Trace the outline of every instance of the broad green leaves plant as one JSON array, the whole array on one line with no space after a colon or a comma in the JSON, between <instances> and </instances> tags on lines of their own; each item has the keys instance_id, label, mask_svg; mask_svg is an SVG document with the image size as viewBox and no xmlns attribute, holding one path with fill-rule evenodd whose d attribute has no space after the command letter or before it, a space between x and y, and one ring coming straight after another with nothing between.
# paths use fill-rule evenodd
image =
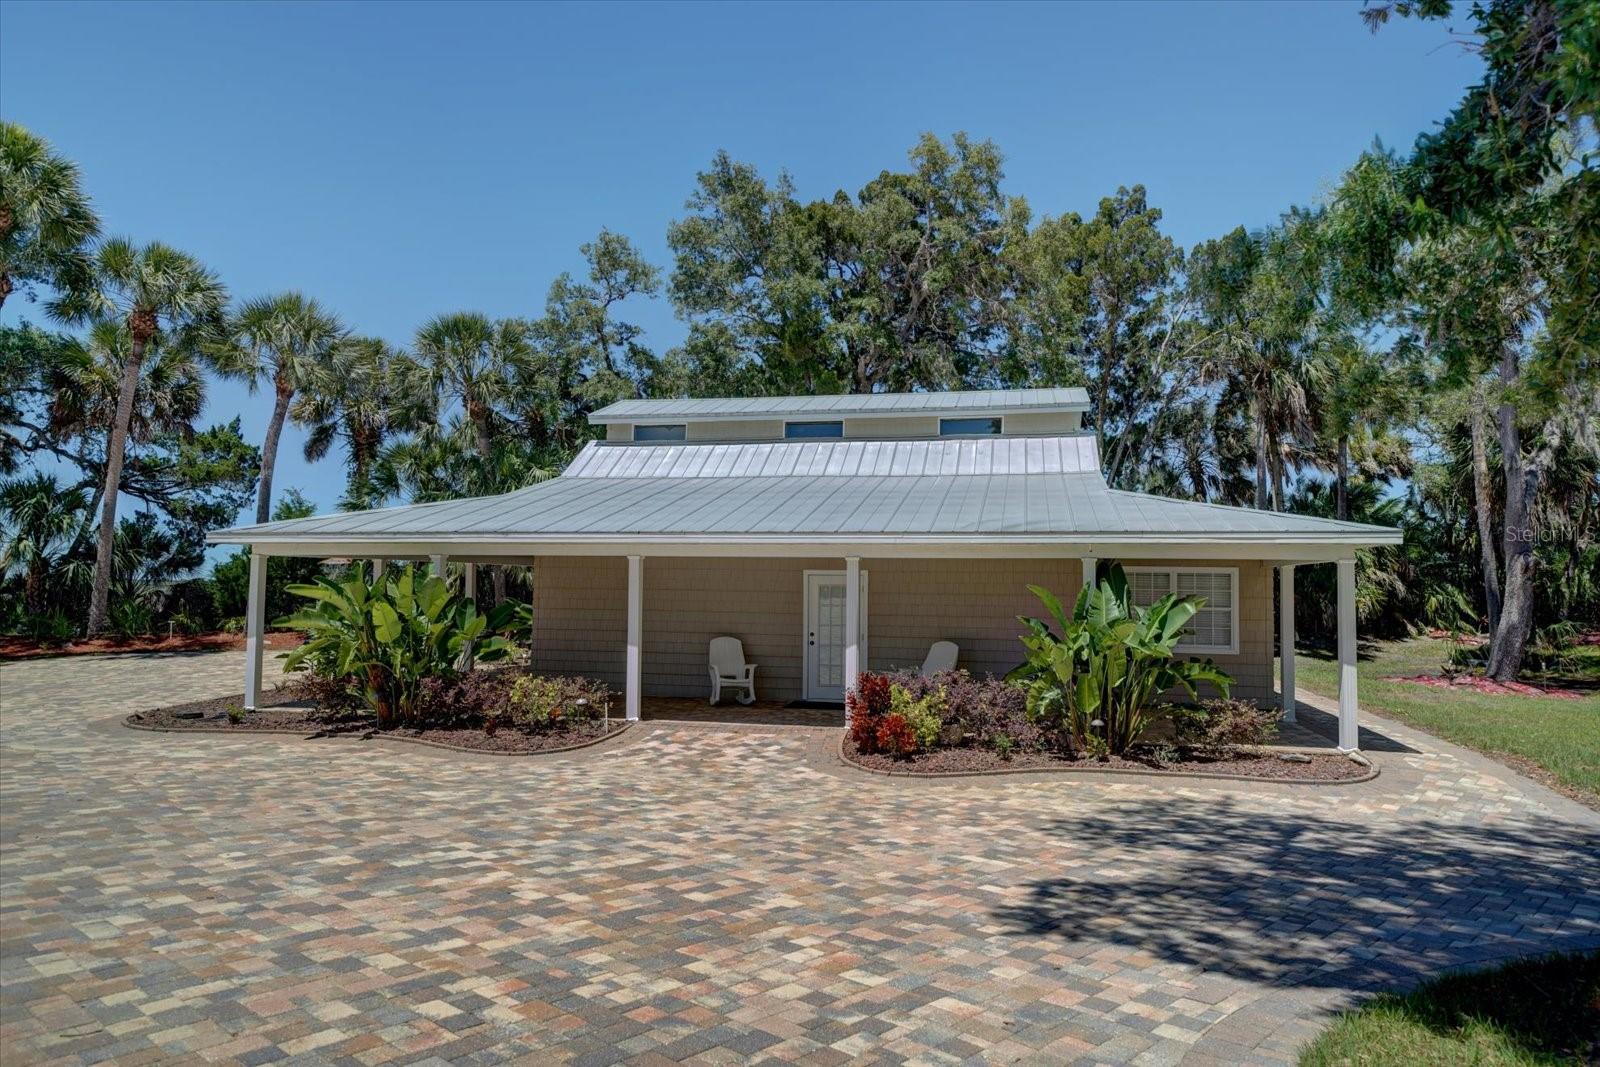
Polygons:
<instances>
[{"instance_id":1,"label":"broad green leaves plant","mask_svg":"<svg viewBox=\"0 0 1600 1067\"><path fill-rule=\"evenodd\" d=\"M486 615L478 613L475 601L451 594L444 580L406 565L373 586L359 572L337 582L319 577L314 584L289 585L289 591L313 602L279 623L307 634L306 642L286 656L286 670L308 669L321 676L345 681L376 713L380 729L415 724L418 699L424 679L455 677L468 657L486 662L504 658L514 646L504 637L518 622L517 605L503 601Z\"/></svg>"},{"instance_id":2,"label":"broad green leaves plant","mask_svg":"<svg viewBox=\"0 0 1600 1067\"><path fill-rule=\"evenodd\" d=\"M1038 585L1029 587L1047 608L1058 629L1034 617L1018 616L1030 631L1021 638L1028 658L1007 677L1027 685L1029 715L1036 721L1048 721L1068 731L1079 749L1090 749L1093 737L1103 737L1107 751L1120 756L1136 741L1146 726L1150 702L1156 695L1178 687L1198 700L1197 685L1208 682L1227 697L1233 680L1209 659L1178 660L1174 652L1188 622L1204 603L1203 598L1168 595L1145 609L1132 605L1121 565L1113 565L1100 584L1082 589L1070 617L1056 596Z\"/></svg>"}]
</instances>

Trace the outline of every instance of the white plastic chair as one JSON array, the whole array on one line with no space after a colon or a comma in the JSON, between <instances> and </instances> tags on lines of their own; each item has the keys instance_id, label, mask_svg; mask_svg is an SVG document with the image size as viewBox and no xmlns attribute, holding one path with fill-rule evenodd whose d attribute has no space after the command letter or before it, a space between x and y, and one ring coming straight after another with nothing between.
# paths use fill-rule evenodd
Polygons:
<instances>
[{"instance_id":1,"label":"white plastic chair","mask_svg":"<svg viewBox=\"0 0 1600 1067\"><path fill-rule=\"evenodd\" d=\"M944 671L953 670L956 666L959 653L958 645L950 641L937 641L932 644L919 672L922 677L929 677Z\"/></svg>"},{"instance_id":2,"label":"white plastic chair","mask_svg":"<svg viewBox=\"0 0 1600 1067\"><path fill-rule=\"evenodd\" d=\"M711 684L710 704L719 703L724 688L743 691L743 695L735 697L739 703L749 705L756 701L754 675L757 665L745 662L742 643L737 637L724 636L711 639L709 646L709 672Z\"/></svg>"}]
</instances>

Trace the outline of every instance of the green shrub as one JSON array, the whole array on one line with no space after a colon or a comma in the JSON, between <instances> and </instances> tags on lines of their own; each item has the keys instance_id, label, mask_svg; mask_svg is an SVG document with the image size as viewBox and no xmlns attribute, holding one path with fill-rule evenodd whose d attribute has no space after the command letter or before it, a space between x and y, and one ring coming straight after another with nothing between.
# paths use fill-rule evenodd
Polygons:
<instances>
[{"instance_id":1,"label":"green shrub","mask_svg":"<svg viewBox=\"0 0 1600 1067\"><path fill-rule=\"evenodd\" d=\"M189 634L209 632L215 629L220 619L217 608L215 583L208 579L196 578L173 583L162 598L161 616L179 632Z\"/></svg>"},{"instance_id":2,"label":"green shrub","mask_svg":"<svg viewBox=\"0 0 1600 1067\"><path fill-rule=\"evenodd\" d=\"M942 727L942 717L946 709L946 702L943 690L936 690L919 699L914 697L905 687L896 684L891 686L889 714L901 716L909 728L918 748L925 750L933 748L939 741Z\"/></svg>"},{"instance_id":3,"label":"green shrub","mask_svg":"<svg viewBox=\"0 0 1600 1067\"><path fill-rule=\"evenodd\" d=\"M61 609L52 609L38 614L27 616L24 620L24 632L29 638L43 646L57 646L66 644L76 636L77 630L73 621Z\"/></svg>"},{"instance_id":4,"label":"green shrub","mask_svg":"<svg viewBox=\"0 0 1600 1067\"><path fill-rule=\"evenodd\" d=\"M1204 603L1203 598L1168 595L1145 609L1132 605L1122 566L1114 564L1100 585L1083 588L1070 617L1053 594L1039 586L1028 586L1049 610L1061 632L1035 617L1018 617L1030 631L1020 639L1028 651L1025 662L1006 676L1027 685L1029 717L1070 733L1077 748L1091 750L1096 737L1108 753L1120 756L1135 742L1146 726L1151 700L1160 693L1179 687L1198 700L1197 685L1208 682L1227 697L1233 680L1210 660L1178 660L1174 651L1187 623Z\"/></svg>"},{"instance_id":5,"label":"green shrub","mask_svg":"<svg viewBox=\"0 0 1600 1067\"><path fill-rule=\"evenodd\" d=\"M524 675L512 684L506 707L507 719L519 729L537 731L566 723L579 722L599 717L605 711L609 701L609 692L603 683L583 678Z\"/></svg>"},{"instance_id":6,"label":"green shrub","mask_svg":"<svg viewBox=\"0 0 1600 1067\"><path fill-rule=\"evenodd\" d=\"M1259 746L1271 743L1278 733L1278 710L1262 709L1247 701L1226 699L1204 701L1198 705L1172 705L1170 710L1177 746L1211 754L1224 754L1242 747Z\"/></svg>"},{"instance_id":7,"label":"green shrub","mask_svg":"<svg viewBox=\"0 0 1600 1067\"><path fill-rule=\"evenodd\" d=\"M307 670L358 690L383 729L416 724L419 699L425 680L454 678L469 642L477 659L487 661L504 658L512 647L501 635L516 620L513 604L501 604L487 616L478 614L474 602L451 594L442 578L432 575L419 579L418 570L409 564L391 572L375 585L357 571L337 582L321 577L314 584L290 586L290 592L314 602L280 623L306 633L306 642L285 656L287 670Z\"/></svg>"},{"instance_id":8,"label":"green shrub","mask_svg":"<svg viewBox=\"0 0 1600 1067\"><path fill-rule=\"evenodd\" d=\"M153 627L154 615L149 606L138 599L124 599L112 605L109 616L110 630L115 637L122 640L129 640L149 634Z\"/></svg>"}]
</instances>

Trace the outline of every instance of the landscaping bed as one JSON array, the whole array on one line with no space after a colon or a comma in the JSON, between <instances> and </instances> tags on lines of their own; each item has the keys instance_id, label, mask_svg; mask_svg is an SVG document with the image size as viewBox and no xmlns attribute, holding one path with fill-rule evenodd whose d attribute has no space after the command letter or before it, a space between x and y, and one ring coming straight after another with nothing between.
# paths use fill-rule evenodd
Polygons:
<instances>
[{"instance_id":1,"label":"landscaping bed","mask_svg":"<svg viewBox=\"0 0 1600 1067\"><path fill-rule=\"evenodd\" d=\"M881 775L943 776L1062 771L1222 777L1293 782L1347 782L1371 779L1376 770L1341 753L1278 752L1268 747L1276 736L1278 710L1226 698L1184 704L1153 702L1120 709L1121 725L1112 729L1113 712L1077 713L1059 699L1061 692L1052 678L1027 687L1000 678L977 679L958 669L925 677L915 672L862 673L847 700L852 714L839 753L846 762Z\"/></svg>"},{"instance_id":2,"label":"landscaping bed","mask_svg":"<svg viewBox=\"0 0 1600 1067\"><path fill-rule=\"evenodd\" d=\"M456 749L499 754L531 754L561 751L591 745L621 732L629 724L604 712L604 688L581 680L537 678L515 670L484 670L429 688L427 702L416 722L380 731L376 715L363 707L322 703L331 690L325 683L289 683L262 695L257 710L244 713L241 696L214 698L148 710L128 716L124 723L134 729L176 732L258 734L265 733L322 736L358 735L364 738L384 737Z\"/></svg>"},{"instance_id":3,"label":"landscaping bed","mask_svg":"<svg viewBox=\"0 0 1600 1067\"><path fill-rule=\"evenodd\" d=\"M1375 771L1341 754L1308 755L1308 761L1286 760L1278 753L1246 751L1214 756L1195 756L1166 761L1120 757L1092 758L1054 752L1016 752L1004 757L991 749L964 747L936 749L901 757L879 752L864 753L847 736L841 750L846 761L871 771L893 775L924 776L1065 771L1193 775L1221 775L1268 780L1307 782L1344 782L1369 779Z\"/></svg>"}]
</instances>

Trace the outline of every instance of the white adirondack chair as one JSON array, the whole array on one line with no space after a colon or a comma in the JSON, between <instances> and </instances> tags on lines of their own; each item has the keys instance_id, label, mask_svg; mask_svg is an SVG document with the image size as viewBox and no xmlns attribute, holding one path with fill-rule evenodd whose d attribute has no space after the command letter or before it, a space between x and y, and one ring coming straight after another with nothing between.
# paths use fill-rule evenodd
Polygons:
<instances>
[{"instance_id":1,"label":"white adirondack chair","mask_svg":"<svg viewBox=\"0 0 1600 1067\"><path fill-rule=\"evenodd\" d=\"M924 677L930 677L940 672L955 669L959 653L958 645L950 641L937 641L932 644L919 673Z\"/></svg>"},{"instance_id":2,"label":"white adirondack chair","mask_svg":"<svg viewBox=\"0 0 1600 1067\"><path fill-rule=\"evenodd\" d=\"M736 637L722 636L711 639L709 646L709 671L711 686L710 704L719 703L724 688L742 692L736 698L739 703L749 705L756 701L754 676L757 665L745 662L742 642Z\"/></svg>"}]
</instances>

